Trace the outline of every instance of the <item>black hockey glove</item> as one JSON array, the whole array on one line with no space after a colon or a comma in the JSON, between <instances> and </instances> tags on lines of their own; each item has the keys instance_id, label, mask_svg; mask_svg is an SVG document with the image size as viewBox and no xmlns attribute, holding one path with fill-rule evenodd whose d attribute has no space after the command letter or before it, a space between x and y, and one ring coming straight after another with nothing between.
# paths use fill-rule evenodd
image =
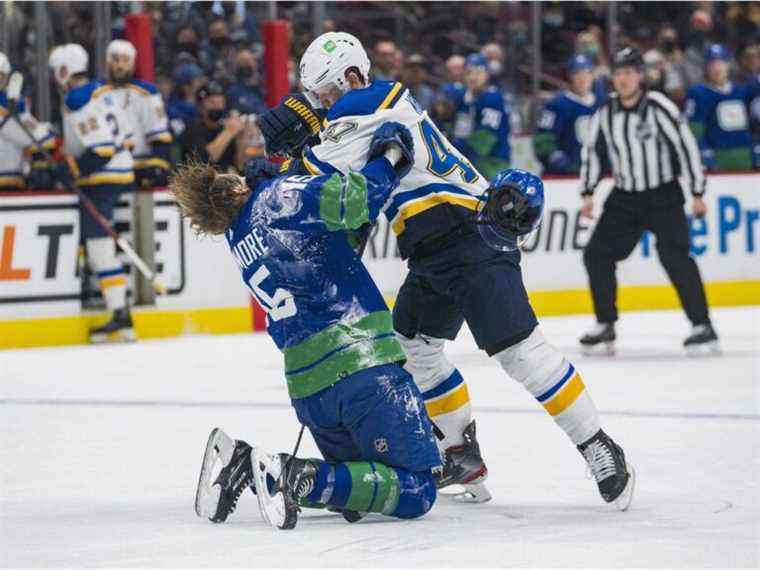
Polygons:
<instances>
[{"instance_id":1,"label":"black hockey glove","mask_svg":"<svg viewBox=\"0 0 760 570\"><path fill-rule=\"evenodd\" d=\"M323 111L312 108L305 96L301 94L291 94L284 97L276 107L259 116L259 125L265 140L265 147L268 155L275 156L300 157L303 147L320 132L324 115Z\"/></svg>"},{"instance_id":2,"label":"black hockey glove","mask_svg":"<svg viewBox=\"0 0 760 570\"><path fill-rule=\"evenodd\" d=\"M402 156L400 160L394 166L399 178L403 178L411 169L414 162L414 145L411 133L408 128L401 124L396 122L386 122L379 127L375 132L369 148L368 162L384 155L390 145L396 145L401 152Z\"/></svg>"},{"instance_id":3,"label":"black hockey glove","mask_svg":"<svg viewBox=\"0 0 760 570\"><path fill-rule=\"evenodd\" d=\"M257 158L247 164L245 175L246 185L254 192L260 183L280 175L281 165L272 162L263 158Z\"/></svg>"}]
</instances>

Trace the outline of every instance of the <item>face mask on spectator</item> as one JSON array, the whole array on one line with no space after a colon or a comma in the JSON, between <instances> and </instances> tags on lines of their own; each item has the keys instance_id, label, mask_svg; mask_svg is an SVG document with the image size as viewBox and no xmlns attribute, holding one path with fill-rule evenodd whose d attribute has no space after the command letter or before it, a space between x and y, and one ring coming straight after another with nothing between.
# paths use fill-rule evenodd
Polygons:
<instances>
[{"instance_id":1,"label":"face mask on spectator","mask_svg":"<svg viewBox=\"0 0 760 570\"><path fill-rule=\"evenodd\" d=\"M253 67L249 66L242 66L235 69L237 79L241 81L246 81L252 78L256 75L256 71Z\"/></svg>"},{"instance_id":2,"label":"face mask on spectator","mask_svg":"<svg viewBox=\"0 0 760 570\"><path fill-rule=\"evenodd\" d=\"M489 74L495 77L500 75L502 70L502 65L500 61L495 59L488 62L488 66Z\"/></svg>"},{"instance_id":3,"label":"face mask on spectator","mask_svg":"<svg viewBox=\"0 0 760 570\"><path fill-rule=\"evenodd\" d=\"M187 41L185 42L181 42L177 44L179 51L184 51L189 53L192 55L197 55L198 47L197 43L192 41Z\"/></svg>"},{"instance_id":4,"label":"face mask on spectator","mask_svg":"<svg viewBox=\"0 0 760 570\"><path fill-rule=\"evenodd\" d=\"M210 44L216 48L222 48L228 45L230 41L228 36L220 36L216 37L210 38Z\"/></svg>"},{"instance_id":5,"label":"face mask on spectator","mask_svg":"<svg viewBox=\"0 0 760 570\"><path fill-rule=\"evenodd\" d=\"M662 49L664 52L671 53L675 51L676 47L676 42L671 39L667 39L669 40L664 40L662 43Z\"/></svg>"},{"instance_id":6,"label":"face mask on spectator","mask_svg":"<svg viewBox=\"0 0 760 570\"><path fill-rule=\"evenodd\" d=\"M214 109L212 110L208 110L207 112L207 116L209 120L213 122L217 122L221 120L224 114L224 110L220 109Z\"/></svg>"},{"instance_id":7,"label":"face mask on spectator","mask_svg":"<svg viewBox=\"0 0 760 570\"><path fill-rule=\"evenodd\" d=\"M597 59L596 58L599 52L599 46L596 44L589 44L584 47L584 54L593 59Z\"/></svg>"}]
</instances>

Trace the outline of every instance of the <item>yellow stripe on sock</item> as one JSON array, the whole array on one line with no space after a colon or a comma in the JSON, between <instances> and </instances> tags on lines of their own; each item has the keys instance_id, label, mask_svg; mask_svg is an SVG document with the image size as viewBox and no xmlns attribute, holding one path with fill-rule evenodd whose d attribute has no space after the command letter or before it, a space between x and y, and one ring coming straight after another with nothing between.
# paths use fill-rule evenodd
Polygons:
<instances>
[{"instance_id":1,"label":"yellow stripe on sock","mask_svg":"<svg viewBox=\"0 0 760 570\"><path fill-rule=\"evenodd\" d=\"M457 410L470 402L470 398L468 392L467 385L463 383L462 385L452 392L436 400L429 401L425 403L429 416L433 417L453 412Z\"/></svg>"},{"instance_id":2,"label":"yellow stripe on sock","mask_svg":"<svg viewBox=\"0 0 760 570\"><path fill-rule=\"evenodd\" d=\"M100 285L102 290L121 285L126 285L126 278L122 275L116 275L118 276L108 277L100 279Z\"/></svg>"},{"instance_id":3,"label":"yellow stripe on sock","mask_svg":"<svg viewBox=\"0 0 760 570\"><path fill-rule=\"evenodd\" d=\"M579 374L576 372L571 380L565 385L561 391L550 400L543 405L548 413L553 416L560 414L572 405L583 391L585 386Z\"/></svg>"}]
</instances>

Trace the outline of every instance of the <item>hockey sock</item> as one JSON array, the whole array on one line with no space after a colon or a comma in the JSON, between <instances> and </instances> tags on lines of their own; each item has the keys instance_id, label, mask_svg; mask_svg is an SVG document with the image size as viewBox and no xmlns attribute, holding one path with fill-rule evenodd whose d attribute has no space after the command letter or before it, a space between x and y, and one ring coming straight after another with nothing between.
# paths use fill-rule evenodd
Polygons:
<instances>
[{"instance_id":1,"label":"hockey sock","mask_svg":"<svg viewBox=\"0 0 760 570\"><path fill-rule=\"evenodd\" d=\"M459 371L455 368L448 377L434 387L422 392L423 399L429 416L444 436L440 443L441 448L444 449L464 443L463 432L472 419L471 407L467 384Z\"/></svg>"},{"instance_id":2,"label":"hockey sock","mask_svg":"<svg viewBox=\"0 0 760 570\"><path fill-rule=\"evenodd\" d=\"M586 388L580 375L563 354L547 342L540 330L536 328L527 339L494 355L508 374L523 385L545 409L576 446L593 436L600 428L598 412Z\"/></svg>"},{"instance_id":3,"label":"hockey sock","mask_svg":"<svg viewBox=\"0 0 760 570\"><path fill-rule=\"evenodd\" d=\"M349 510L364 513L377 513L402 518L416 518L428 512L435 502L436 494L435 482L430 472L415 473L401 468L392 468L380 463L368 462L346 462L336 464L322 463L317 474L314 489L300 505L306 507L330 506L343 510Z\"/></svg>"},{"instance_id":4,"label":"hockey sock","mask_svg":"<svg viewBox=\"0 0 760 570\"><path fill-rule=\"evenodd\" d=\"M108 237L100 237L96 238L87 238L86 243L86 249L90 264L98 278L102 293L109 311L113 311L126 307L126 276L123 265L116 255L115 245L112 239Z\"/></svg>"}]
</instances>

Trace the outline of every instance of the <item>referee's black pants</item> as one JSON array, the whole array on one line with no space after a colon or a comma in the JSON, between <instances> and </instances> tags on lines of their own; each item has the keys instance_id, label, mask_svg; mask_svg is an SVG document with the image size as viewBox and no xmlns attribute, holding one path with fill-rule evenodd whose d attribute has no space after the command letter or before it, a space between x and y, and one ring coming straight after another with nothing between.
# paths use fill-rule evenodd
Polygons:
<instances>
[{"instance_id":1,"label":"referee's black pants","mask_svg":"<svg viewBox=\"0 0 760 570\"><path fill-rule=\"evenodd\" d=\"M618 317L616 302L617 292L616 263L625 259L630 255L645 230L651 231L656 237L656 247L660 261L677 291L682 305L690 321L695 325L709 323L708 309L702 281L696 262L690 255L690 234L688 222L684 210L684 199L682 189L676 180L654 189L642 192L628 192L614 188L605 202L602 214L584 251L584 262L588 275L597 321L601 323L614 323Z\"/></svg>"}]
</instances>

